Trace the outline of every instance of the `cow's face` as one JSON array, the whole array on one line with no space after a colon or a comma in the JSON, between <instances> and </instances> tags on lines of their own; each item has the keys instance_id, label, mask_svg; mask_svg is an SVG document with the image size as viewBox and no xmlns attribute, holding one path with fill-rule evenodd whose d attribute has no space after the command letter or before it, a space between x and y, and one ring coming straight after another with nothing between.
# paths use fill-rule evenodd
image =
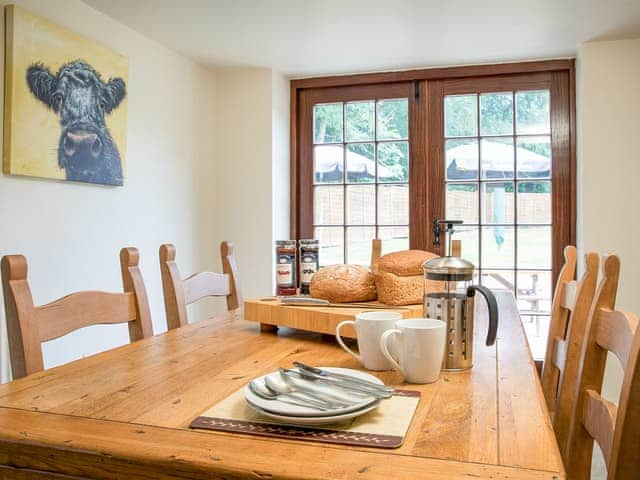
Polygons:
<instances>
[{"instance_id":1,"label":"cow's face","mask_svg":"<svg viewBox=\"0 0 640 480\"><path fill-rule=\"evenodd\" d=\"M64 65L55 76L41 64L30 66L27 72L27 81L30 89L37 98L58 114L62 129L59 148L59 165L64 168L75 160L85 163L101 159L106 144L112 143L105 125L105 115L116 109L126 94L124 80L117 78L104 83L97 72L83 62L77 61Z\"/></svg>"}]
</instances>

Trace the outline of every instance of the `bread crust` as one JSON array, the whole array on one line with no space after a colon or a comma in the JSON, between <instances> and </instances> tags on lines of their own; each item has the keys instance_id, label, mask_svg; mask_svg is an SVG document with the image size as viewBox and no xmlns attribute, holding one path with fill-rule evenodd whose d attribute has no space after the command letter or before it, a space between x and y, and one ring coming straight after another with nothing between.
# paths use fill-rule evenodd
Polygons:
<instances>
[{"instance_id":1,"label":"bread crust","mask_svg":"<svg viewBox=\"0 0 640 480\"><path fill-rule=\"evenodd\" d=\"M397 276L423 276L423 271L422 264L427 260L438 257L438 255L427 251L419 250L407 250L403 251L393 252L380 257L375 265L374 272L378 271L391 273Z\"/></svg>"},{"instance_id":2,"label":"bread crust","mask_svg":"<svg viewBox=\"0 0 640 480\"><path fill-rule=\"evenodd\" d=\"M439 257L436 254L421 250L408 250L390 253L379 258L372 268L375 280L378 299L381 303L393 306L419 304L423 302L424 288L424 278L422 265L427 260Z\"/></svg>"},{"instance_id":3,"label":"bread crust","mask_svg":"<svg viewBox=\"0 0 640 480\"><path fill-rule=\"evenodd\" d=\"M322 268L312 276L310 288L310 293L313 298L318 298L327 300L333 303L338 303L368 301L377 300L376 287L374 277L372 273L368 268L358 265L331 265Z\"/></svg>"}]
</instances>

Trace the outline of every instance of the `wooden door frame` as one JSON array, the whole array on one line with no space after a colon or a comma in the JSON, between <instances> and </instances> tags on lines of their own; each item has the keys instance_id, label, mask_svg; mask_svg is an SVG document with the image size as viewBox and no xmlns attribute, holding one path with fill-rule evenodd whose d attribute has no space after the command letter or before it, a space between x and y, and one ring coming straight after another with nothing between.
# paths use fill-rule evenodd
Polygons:
<instances>
[{"instance_id":1,"label":"wooden door frame","mask_svg":"<svg viewBox=\"0 0 640 480\"><path fill-rule=\"evenodd\" d=\"M554 223L554 228L562 228L562 243L576 245L576 160L575 59L554 59L549 60L413 70L311 78L292 80L290 86L291 101L290 148L290 238L298 239L309 231L303 227L303 216L309 214L308 191L304 194L301 190L308 187L301 178L304 167L301 163L301 144L298 140L301 122L308 119L301 112L302 96L313 90L326 92L330 89L340 92L375 91L385 85L412 82L415 90L410 103L410 138L425 138L424 142L410 142L410 184L412 203L410 215L410 247L433 250L430 223L435 211L444 212L444 201L440 192L431 191L426 181L411 181L417 179L426 180L428 162L435 155L438 159L442 154L427 141L426 135L435 136L440 126L429 123L437 112L429 111L429 98L438 95L437 88L441 80L466 79L466 83L486 77L528 75L535 77L539 74L550 75L552 88L561 96L565 110L559 113L554 107L551 120L552 129L560 127L563 133L558 141L562 143L564 151L568 151L569 159L563 162L562 184L555 180L552 187L564 190L568 205L554 205L554 218L567 218L564 222ZM554 245L553 260L554 278L561 265L561 253L563 245Z\"/></svg>"},{"instance_id":2,"label":"wooden door frame","mask_svg":"<svg viewBox=\"0 0 640 480\"><path fill-rule=\"evenodd\" d=\"M430 133L432 137L429 143L429 159L437 159L431 167L432 175L435 175L434 192L429 199L428 212L430 219L444 218L444 143L442 102L445 95L455 95L480 92L484 93L523 90L549 90L551 111L551 146L553 165L551 172L551 180L553 195L551 221L553 226L552 245L552 278L555 280L564 262L563 251L566 245L575 245L575 222L576 200L569 187L575 183L575 169L565 156L570 152L570 147L567 143L571 137L570 125L565 121L571 117L567 111L569 107L569 74L565 71L552 71L509 75L489 76L477 78L444 79L430 82L429 115ZM567 207L571 213L569 222L564 221L567 217Z\"/></svg>"}]
</instances>

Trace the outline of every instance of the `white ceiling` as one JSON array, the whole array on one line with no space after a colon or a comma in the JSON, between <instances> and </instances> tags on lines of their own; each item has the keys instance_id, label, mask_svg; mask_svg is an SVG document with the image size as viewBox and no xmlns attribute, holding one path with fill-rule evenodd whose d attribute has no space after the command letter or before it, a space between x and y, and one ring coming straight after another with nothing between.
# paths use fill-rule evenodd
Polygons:
<instances>
[{"instance_id":1,"label":"white ceiling","mask_svg":"<svg viewBox=\"0 0 640 480\"><path fill-rule=\"evenodd\" d=\"M83 0L88 4L168 47L210 67L259 66L273 68L287 75L302 76L410 68L429 66L495 62L539 58L575 56L580 43L591 40L640 37L640 0L333 0Z\"/></svg>"}]
</instances>

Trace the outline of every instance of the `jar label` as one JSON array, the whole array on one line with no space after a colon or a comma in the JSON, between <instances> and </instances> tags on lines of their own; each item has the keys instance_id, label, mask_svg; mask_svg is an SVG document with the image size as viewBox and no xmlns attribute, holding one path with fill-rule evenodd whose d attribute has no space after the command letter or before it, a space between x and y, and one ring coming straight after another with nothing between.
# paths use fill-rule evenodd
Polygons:
<instances>
[{"instance_id":1,"label":"jar label","mask_svg":"<svg viewBox=\"0 0 640 480\"><path fill-rule=\"evenodd\" d=\"M318 268L317 261L312 255L307 257L303 257L300 267L300 282L306 284L310 284L313 276L316 272Z\"/></svg>"},{"instance_id":2,"label":"jar label","mask_svg":"<svg viewBox=\"0 0 640 480\"><path fill-rule=\"evenodd\" d=\"M293 263L294 257L287 255L281 255L278 260L278 264L276 266L276 270L277 286L294 286L294 274Z\"/></svg>"}]
</instances>

